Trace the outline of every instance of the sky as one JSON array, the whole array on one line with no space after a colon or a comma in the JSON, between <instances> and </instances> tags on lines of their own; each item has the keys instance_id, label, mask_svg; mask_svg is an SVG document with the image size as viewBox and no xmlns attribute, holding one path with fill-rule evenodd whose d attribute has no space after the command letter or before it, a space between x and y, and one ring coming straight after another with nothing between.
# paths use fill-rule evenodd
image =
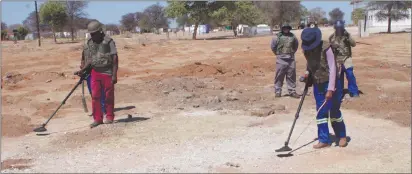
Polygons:
<instances>
[{"instance_id":1,"label":"sky","mask_svg":"<svg viewBox=\"0 0 412 174\"><path fill-rule=\"evenodd\" d=\"M85 11L87 12L89 18L96 19L105 24L112 23L118 24L120 19L122 15L135 12L142 11L147 7L153 4L159 3L164 6L168 4L164 1L97 1L91 1ZM2 21L9 25L13 24L22 23L26 18L30 12L34 11L34 1L5 0L1 2L1 15ZM326 16L329 17L328 12L337 7L345 13L344 19L348 24L352 22L350 16L352 11L352 7L348 1L303 1L302 4L309 10L316 7L320 7L326 12ZM173 20L170 24L170 28L176 26L176 24ZM39 8L44 1L41 1L37 3Z\"/></svg>"}]
</instances>

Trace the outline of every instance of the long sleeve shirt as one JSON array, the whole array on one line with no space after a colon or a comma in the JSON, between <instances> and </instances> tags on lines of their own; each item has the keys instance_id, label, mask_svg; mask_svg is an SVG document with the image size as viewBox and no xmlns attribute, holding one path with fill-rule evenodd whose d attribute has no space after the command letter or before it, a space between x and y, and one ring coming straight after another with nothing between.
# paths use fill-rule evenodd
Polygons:
<instances>
[{"instance_id":1,"label":"long sleeve shirt","mask_svg":"<svg viewBox=\"0 0 412 174\"><path fill-rule=\"evenodd\" d=\"M336 73L337 72L335 62L335 58L331 48L329 48L326 52L326 57L329 68L329 77L328 90L333 91L335 91Z\"/></svg>"}]
</instances>

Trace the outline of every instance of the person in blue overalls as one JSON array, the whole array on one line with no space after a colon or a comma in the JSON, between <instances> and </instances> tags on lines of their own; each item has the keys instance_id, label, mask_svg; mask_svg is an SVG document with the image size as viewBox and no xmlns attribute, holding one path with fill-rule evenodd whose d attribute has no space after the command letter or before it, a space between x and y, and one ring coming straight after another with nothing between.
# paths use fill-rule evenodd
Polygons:
<instances>
[{"instance_id":1,"label":"person in blue overalls","mask_svg":"<svg viewBox=\"0 0 412 174\"><path fill-rule=\"evenodd\" d=\"M342 85L340 85L341 81L339 80L340 76L337 69L337 64L332 49L328 41L322 41L322 34L318 27L312 26L303 30L301 36L302 44L301 46L304 52L304 55L307 61L307 70L309 73L308 82L313 85L313 92L316 102L316 108L318 112L316 117L318 130L318 137L319 143L313 146L316 149L322 148L330 146L331 142L329 135L328 120L330 115L330 119L335 135L339 140L339 146L344 148L347 144L346 133L346 129L340 108L341 104L341 97L343 93Z\"/></svg>"}]
</instances>

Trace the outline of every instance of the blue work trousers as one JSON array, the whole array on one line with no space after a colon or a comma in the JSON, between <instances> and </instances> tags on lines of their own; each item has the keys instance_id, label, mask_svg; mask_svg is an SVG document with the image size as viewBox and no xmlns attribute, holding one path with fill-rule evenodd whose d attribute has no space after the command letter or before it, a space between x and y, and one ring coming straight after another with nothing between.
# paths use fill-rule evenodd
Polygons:
<instances>
[{"instance_id":1,"label":"blue work trousers","mask_svg":"<svg viewBox=\"0 0 412 174\"><path fill-rule=\"evenodd\" d=\"M333 129L337 138L342 138L346 137L346 130L341 111L340 112L341 101L341 97L343 93L342 85L339 83L342 82L338 79L335 86L338 87L333 94L332 98L324 105L318 113L316 118L317 122L318 132L318 136L319 142L324 143L331 144L331 140L329 138L329 131L328 124L329 118ZM321 107L325 100L325 96L327 92L328 86L328 82L317 84L313 84L313 91L316 102L316 107L317 111Z\"/></svg>"},{"instance_id":2,"label":"blue work trousers","mask_svg":"<svg viewBox=\"0 0 412 174\"><path fill-rule=\"evenodd\" d=\"M340 78L341 88L344 89L344 81L345 79L344 74L346 74L346 78L348 82L348 91L350 92L351 96L354 95L359 95L358 87L357 85L355 76L353 71L353 67L347 68L346 69L344 65L342 65L342 69Z\"/></svg>"}]
</instances>

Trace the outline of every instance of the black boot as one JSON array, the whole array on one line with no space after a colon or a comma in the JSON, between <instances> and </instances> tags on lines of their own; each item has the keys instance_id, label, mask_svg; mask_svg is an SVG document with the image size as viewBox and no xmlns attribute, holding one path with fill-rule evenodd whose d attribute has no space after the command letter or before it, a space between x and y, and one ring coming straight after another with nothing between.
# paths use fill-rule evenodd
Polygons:
<instances>
[{"instance_id":1,"label":"black boot","mask_svg":"<svg viewBox=\"0 0 412 174\"><path fill-rule=\"evenodd\" d=\"M299 99L300 97L300 95L299 95L295 92L291 93L290 92L290 97Z\"/></svg>"}]
</instances>

